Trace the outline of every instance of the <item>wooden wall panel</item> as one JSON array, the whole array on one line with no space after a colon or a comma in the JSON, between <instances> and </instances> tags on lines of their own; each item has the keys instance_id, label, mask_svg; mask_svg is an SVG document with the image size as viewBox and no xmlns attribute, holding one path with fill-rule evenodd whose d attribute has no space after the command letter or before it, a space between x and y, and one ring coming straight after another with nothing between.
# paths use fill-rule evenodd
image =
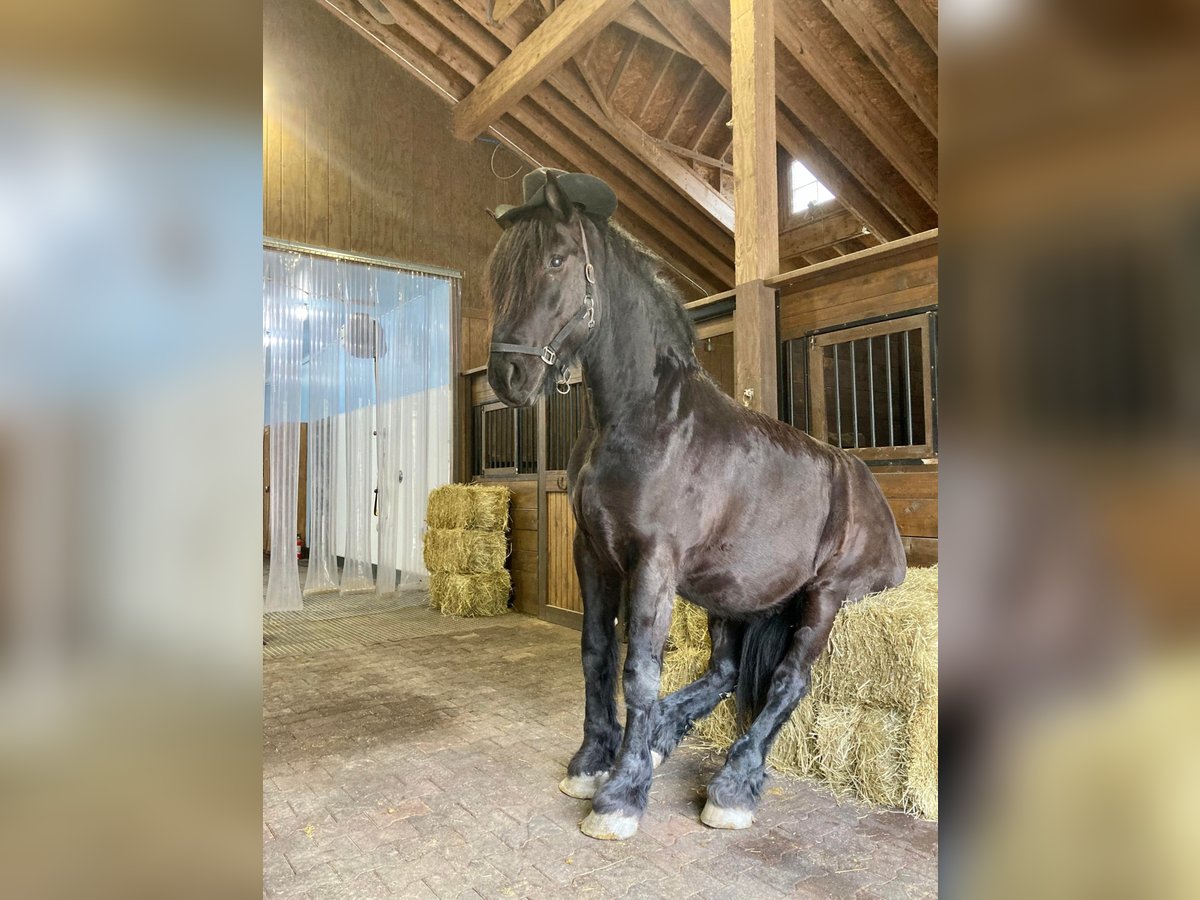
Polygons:
<instances>
[{"instance_id":1,"label":"wooden wall panel","mask_svg":"<svg viewBox=\"0 0 1200 900\"><path fill-rule=\"evenodd\" d=\"M938 466L928 465L877 468L872 470L896 518L910 566L925 566L937 563L938 545Z\"/></svg>"},{"instance_id":2,"label":"wooden wall panel","mask_svg":"<svg viewBox=\"0 0 1200 900\"><path fill-rule=\"evenodd\" d=\"M566 492L547 492L547 533L548 537L547 582L547 605L580 613L583 609L580 588L573 559L573 545L575 533L575 523Z\"/></svg>"},{"instance_id":3,"label":"wooden wall panel","mask_svg":"<svg viewBox=\"0 0 1200 900\"><path fill-rule=\"evenodd\" d=\"M520 198L520 177L503 180L492 172L493 143L456 141L450 131L450 108L419 81L318 3L292 0L265 0L263 8L264 135L263 148L264 183L263 236L320 245L334 249L462 270L462 369L487 363L488 311L481 291L483 267L500 231L485 210ZM496 170L505 175L516 167L510 152L503 148L496 153Z\"/></svg>"},{"instance_id":4,"label":"wooden wall panel","mask_svg":"<svg viewBox=\"0 0 1200 900\"><path fill-rule=\"evenodd\" d=\"M814 330L935 305L938 301L938 268L936 255L848 278L797 291L780 293L780 341L792 340Z\"/></svg>"}]
</instances>

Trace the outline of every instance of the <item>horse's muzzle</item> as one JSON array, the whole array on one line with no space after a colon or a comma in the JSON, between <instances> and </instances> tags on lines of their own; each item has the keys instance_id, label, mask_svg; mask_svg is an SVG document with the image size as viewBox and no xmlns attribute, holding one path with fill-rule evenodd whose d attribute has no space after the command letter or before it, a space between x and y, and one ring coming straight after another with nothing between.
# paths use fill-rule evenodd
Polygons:
<instances>
[{"instance_id":1,"label":"horse's muzzle","mask_svg":"<svg viewBox=\"0 0 1200 900\"><path fill-rule=\"evenodd\" d=\"M515 353L494 352L490 355L488 369L488 383L499 399L509 407L527 407L533 405L544 383L546 368L540 359Z\"/></svg>"}]
</instances>

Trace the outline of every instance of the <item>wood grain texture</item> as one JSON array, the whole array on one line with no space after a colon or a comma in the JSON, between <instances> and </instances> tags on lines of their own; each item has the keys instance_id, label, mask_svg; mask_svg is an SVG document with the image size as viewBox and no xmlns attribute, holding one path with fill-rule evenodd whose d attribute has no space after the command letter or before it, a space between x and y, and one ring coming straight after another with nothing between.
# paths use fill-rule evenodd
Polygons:
<instances>
[{"instance_id":1,"label":"wood grain texture","mask_svg":"<svg viewBox=\"0 0 1200 900\"><path fill-rule=\"evenodd\" d=\"M768 278L778 273L779 259L778 219L778 194L775 129L775 29L774 0L733 0L731 7L731 93L733 101L733 118L735 210L738 222L735 246L735 270L737 284Z\"/></svg>"},{"instance_id":2,"label":"wood grain texture","mask_svg":"<svg viewBox=\"0 0 1200 900\"><path fill-rule=\"evenodd\" d=\"M463 272L461 365L468 369L485 361L489 311L481 289L483 268L499 232L485 209L520 200L519 178L504 181L492 173L492 154L501 175L516 168L511 153L492 144L456 142L450 132L450 108L421 82L385 56L323 4L266 0L264 7L264 172L263 233L268 237L321 245L333 249L455 269Z\"/></svg>"},{"instance_id":3,"label":"wood grain texture","mask_svg":"<svg viewBox=\"0 0 1200 900\"><path fill-rule=\"evenodd\" d=\"M507 112L531 90L586 45L589 40L631 5L632 0L567 0L559 6L454 109L454 134L461 139L472 138Z\"/></svg>"},{"instance_id":4,"label":"wood grain texture","mask_svg":"<svg viewBox=\"0 0 1200 900\"><path fill-rule=\"evenodd\" d=\"M565 492L549 491L546 496L547 504L547 551L548 557L547 580L547 606L579 612L583 609L579 584L574 564L573 551L575 524L568 497Z\"/></svg>"}]
</instances>

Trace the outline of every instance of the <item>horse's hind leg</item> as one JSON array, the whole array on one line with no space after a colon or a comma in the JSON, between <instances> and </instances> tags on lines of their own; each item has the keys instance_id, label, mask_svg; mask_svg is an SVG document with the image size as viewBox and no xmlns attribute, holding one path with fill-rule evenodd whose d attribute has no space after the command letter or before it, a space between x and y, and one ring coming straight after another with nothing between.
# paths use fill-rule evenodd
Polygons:
<instances>
[{"instance_id":1,"label":"horse's hind leg","mask_svg":"<svg viewBox=\"0 0 1200 900\"><path fill-rule=\"evenodd\" d=\"M660 681L662 651L671 618L675 581L674 568L665 557L651 556L640 561L629 581L630 615L628 648L623 674L627 719L623 742L610 778L601 784L593 799L592 811L581 824L581 830L590 836L603 839L626 839L634 834L647 803L653 772L650 742Z\"/></svg>"},{"instance_id":2,"label":"horse's hind leg","mask_svg":"<svg viewBox=\"0 0 1200 900\"><path fill-rule=\"evenodd\" d=\"M804 607L787 653L773 674L764 706L754 720L748 732L730 746L725 764L709 784L707 802L700 819L709 826L723 828L746 828L751 824L763 784L766 757L779 730L808 691L811 668L823 650L844 595L827 588L810 588L804 601Z\"/></svg>"},{"instance_id":3,"label":"horse's hind leg","mask_svg":"<svg viewBox=\"0 0 1200 900\"><path fill-rule=\"evenodd\" d=\"M569 763L567 777L560 782L560 790L570 796L584 799L592 797L611 769L621 742L621 729L618 721L615 697L618 653L615 620L620 597L621 581L601 572L582 532L577 532L574 545L575 559L584 606L584 619L581 640L581 652L585 681L584 741Z\"/></svg>"},{"instance_id":4,"label":"horse's hind leg","mask_svg":"<svg viewBox=\"0 0 1200 900\"><path fill-rule=\"evenodd\" d=\"M659 701L651 745L653 761L656 766L669 756L685 735L693 722L709 714L724 695L735 690L744 624L709 616L709 628L712 650L707 670L700 678Z\"/></svg>"}]
</instances>

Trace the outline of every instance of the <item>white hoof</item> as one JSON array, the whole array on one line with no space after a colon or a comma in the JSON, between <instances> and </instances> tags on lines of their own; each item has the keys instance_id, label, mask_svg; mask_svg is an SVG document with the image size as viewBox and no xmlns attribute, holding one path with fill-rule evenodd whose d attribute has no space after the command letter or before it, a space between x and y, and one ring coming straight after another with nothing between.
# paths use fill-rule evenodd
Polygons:
<instances>
[{"instance_id":1,"label":"white hoof","mask_svg":"<svg viewBox=\"0 0 1200 900\"><path fill-rule=\"evenodd\" d=\"M665 758L663 754L655 750L651 750L652 760L652 764L655 769L662 763Z\"/></svg>"},{"instance_id":2,"label":"white hoof","mask_svg":"<svg viewBox=\"0 0 1200 900\"><path fill-rule=\"evenodd\" d=\"M602 840L624 840L633 836L637 831L639 822L637 818L616 813L601 814L593 811L583 820L579 828L585 835Z\"/></svg>"},{"instance_id":3,"label":"white hoof","mask_svg":"<svg viewBox=\"0 0 1200 900\"><path fill-rule=\"evenodd\" d=\"M710 801L705 806L700 816L701 822L710 827L715 828L737 830L749 828L753 821L753 811L746 809L726 808L717 806Z\"/></svg>"},{"instance_id":4,"label":"white hoof","mask_svg":"<svg viewBox=\"0 0 1200 900\"><path fill-rule=\"evenodd\" d=\"M569 775L560 782L559 787L561 792L571 797L579 799L591 799L602 784L606 781L608 776L607 772L574 776Z\"/></svg>"}]
</instances>

